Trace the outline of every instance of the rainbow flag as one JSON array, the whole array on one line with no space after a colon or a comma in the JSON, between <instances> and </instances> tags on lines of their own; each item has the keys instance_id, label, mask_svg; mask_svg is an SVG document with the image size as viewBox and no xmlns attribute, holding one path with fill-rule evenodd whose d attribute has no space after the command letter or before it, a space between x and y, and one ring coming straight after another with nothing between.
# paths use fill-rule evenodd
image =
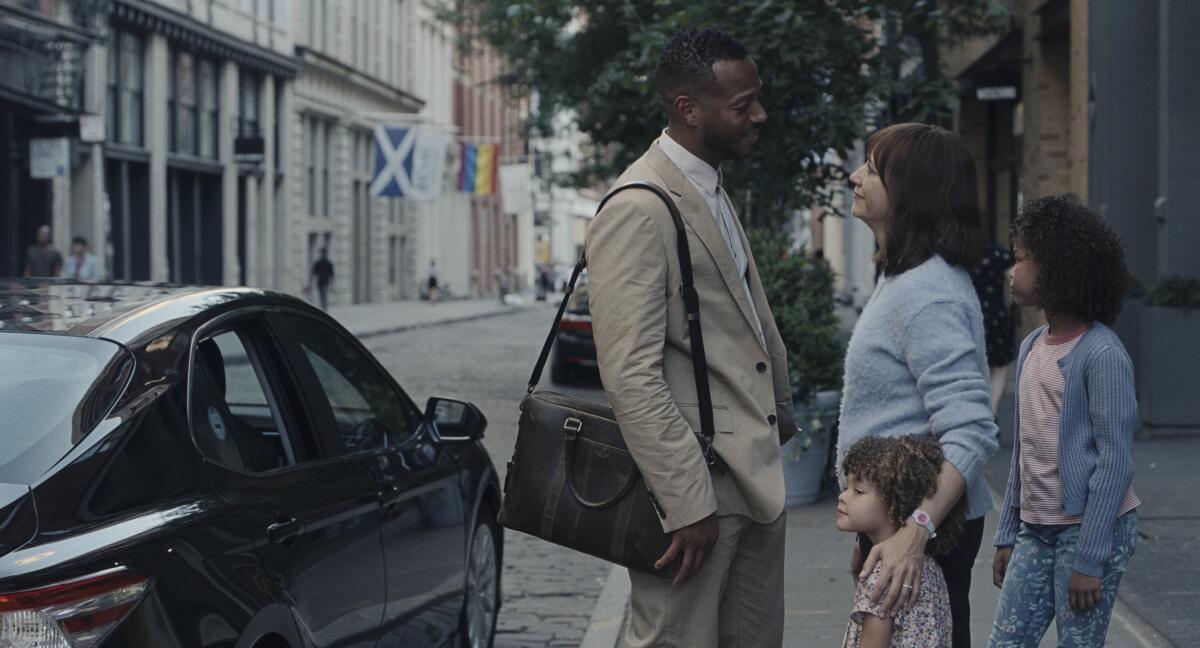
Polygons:
<instances>
[{"instance_id":1,"label":"rainbow flag","mask_svg":"<svg viewBox=\"0 0 1200 648\"><path fill-rule=\"evenodd\" d=\"M483 196L496 194L498 185L498 170L499 144L477 144L461 143L461 163L458 181L458 188L460 192Z\"/></svg>"}]
</instances>

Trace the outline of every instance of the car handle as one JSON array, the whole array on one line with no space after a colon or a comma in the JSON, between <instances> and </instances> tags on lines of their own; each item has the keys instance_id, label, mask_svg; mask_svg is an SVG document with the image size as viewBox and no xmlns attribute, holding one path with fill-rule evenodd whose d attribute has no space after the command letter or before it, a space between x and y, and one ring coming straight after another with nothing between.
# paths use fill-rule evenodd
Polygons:
<instances>
[{"instance_id":1,"label":"car handle","mask_svg":"<svg viewBox=\"0 0 1200 648\"><path fill-rule=\"evenodd\" d=\"M379 500L382 507L389 507L395 505L402 499L403 493L399 487L395 485L387 485L379 492Z\"/></svg>"},{"instance_id":2,"label":"car handle","mask_svg":"<svg viewBox=\"0 0 1200 648\"><path fill-rule=\"evenodd\" d=\"M303 529L303 525L295 518L290 518L269 525L266 530L268 542L278 544L287 542L301 533Z\"/></svg>"}]
</instances>

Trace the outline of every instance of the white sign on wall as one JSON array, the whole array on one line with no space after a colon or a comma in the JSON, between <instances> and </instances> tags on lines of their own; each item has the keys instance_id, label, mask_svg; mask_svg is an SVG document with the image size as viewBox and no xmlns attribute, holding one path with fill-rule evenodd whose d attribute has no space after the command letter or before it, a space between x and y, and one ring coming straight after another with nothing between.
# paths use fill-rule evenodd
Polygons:
<instances>
[{"instance_id":1,"label":"white sign on wall","mask_svg":"<svg viewBox=\"0 0 1200 648\"><path fill-rule=\"evenodd\" d=\"M530 165L524 163L501 165L499 169L499 176L500 192L504 213L509 214L519 214L532 211L532 177Z\"/></svg>"},{"instance_id":2,"label":"white sign on wall","mask_svg":"<svg viewBox=\"0 0 1200 648\"><path fill-rule=\"evenodd\" d=\"M49 179L65 176L69 168L70 156L69 140L65 138L35 138L30 140L30 175L32 179Z\"/></svg>"}]
</instances>

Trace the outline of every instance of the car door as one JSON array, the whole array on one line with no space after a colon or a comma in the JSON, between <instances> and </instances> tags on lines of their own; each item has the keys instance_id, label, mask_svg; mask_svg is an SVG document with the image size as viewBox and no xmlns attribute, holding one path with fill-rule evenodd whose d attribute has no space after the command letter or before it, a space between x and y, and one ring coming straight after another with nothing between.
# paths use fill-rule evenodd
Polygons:
<instances>
[{"instance_id":1,"label":"car door","mask_svg":"<svg viewBox=\"0 0 1200 648\"><path fill-rule=\"evenodd\" d=\"M451 452L423 430L420 412L373 356L347 334L332 325L302 314L278 314L281 329L287 330L308 359L333 411L332 427L321 435L327 445L343 445L342 451L370 451L381 487L380 499L387 597L381 646L440 646L450 640L457 627L465 575L465 509L459 474L460 469Z\"/></svg>"},{"instance_id":2,"label":"car door","mask_svg":"<svg viewBox=\"0 0 1200 648\"><path fill-rule=\"evenodd\" d=\"M213 467L215 489L244 520L273 592L291 608L302 633L317 647L374 646L384 610L385 590L378 501L379 484L369 456L360 454L328 457L318 450L312 425L313 409L305 396L305 385L296 379L295 363L287 360L260 313L226 320L207 328L198 336L192 364L190 410L194 438Z\"/></svg>"}]
</instances>

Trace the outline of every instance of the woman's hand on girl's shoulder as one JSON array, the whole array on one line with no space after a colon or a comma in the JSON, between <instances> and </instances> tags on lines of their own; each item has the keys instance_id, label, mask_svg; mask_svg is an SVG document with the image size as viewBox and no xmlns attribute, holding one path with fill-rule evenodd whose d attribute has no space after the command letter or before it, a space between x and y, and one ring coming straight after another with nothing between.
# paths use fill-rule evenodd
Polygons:
<instances>
[{"instance_id":1,"label":"woman's hand on girl's shoulder","mask_svg":"<svg viewBox=\"0 0 1200 648\"><path fill-rule=\"evenodd\" d=\"M891 537L874 546L867 557L860 576L860 580L869 574L879 564L880 574L869 597L872 603L880 602L881 614L889 614L894 617L900 608L908 607L916 602L921 586L925 546L930 538L927 530L917 525L904 525Z\"/></svg>"}]
</instances>

